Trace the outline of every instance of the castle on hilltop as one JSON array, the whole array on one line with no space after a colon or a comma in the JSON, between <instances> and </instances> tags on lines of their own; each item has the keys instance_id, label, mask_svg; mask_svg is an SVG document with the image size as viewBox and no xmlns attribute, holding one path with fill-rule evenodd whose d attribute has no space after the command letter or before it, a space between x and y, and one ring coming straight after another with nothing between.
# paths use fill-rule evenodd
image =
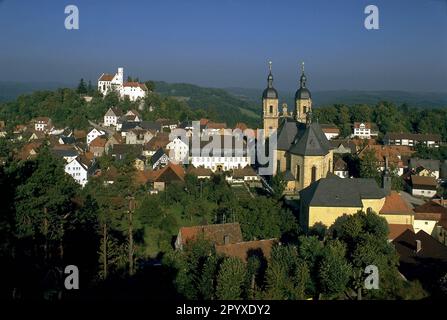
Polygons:
<instances>
[{"instance_id":1,"label":"castle on hilltop","mask_svg":"<svg viewBox=\"0 0 447 320\"><path fill-rule=\"evenodd\" d=\"M137 81L129 82L124 82L124 68L120 67L115 75L103 73L98 80L98 91L102 93L104 96L113 91L117 92L121 98L129 98L131 102L146 96L148 89L144 83L136 82Z\"/></svg>"},{"instance_id":2,"label":"castle on hilltop","mask_svg":"<svg viewBox=\"0 0 447 320\"><path fill-rule=\"evenodd\" d=\"M330 144L318 122L312 121L312 98L310 90L306 86L307 78L304 72L304 62L302 65L300 85L295 94L295 107L293 113L289 113L285 103L280 114L278 92L273 86L272 65L269 61L269 72L267 80L267 87L262 93L263 123L264 135L267 140L273 134L277 134L277 144L274 148L273 163L273 175L281 173L287 182L286 193L295 193L307 187L313 182L325 177L333 171L333 153Z\"/></svg>"}]
</instances>

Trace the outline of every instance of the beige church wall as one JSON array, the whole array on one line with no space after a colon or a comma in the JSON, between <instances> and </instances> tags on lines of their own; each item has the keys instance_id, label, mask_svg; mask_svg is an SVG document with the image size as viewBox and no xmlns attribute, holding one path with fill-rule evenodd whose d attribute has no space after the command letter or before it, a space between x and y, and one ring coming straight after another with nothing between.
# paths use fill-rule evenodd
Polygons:
<instances>
[{"instance_id":1,"label":"beige church wall","mask_svg":"<svg viewBox=\"0 0 447 320\"><path fill-rule=\"evenodd\" d=\"M312 103L311 99L299 99L295 101L296 107L299 112L299 117L297 120L302 122L305 123L306 121L307 116L304 112L304 106L307 107L307 111L311 110L312 108Z\"/></svg>"},{"instance_id":2,"label":"beige church wall","mask_svg":"<svg viewBox=\"0 0 447 320\"><path fill-rule=\"evenodd\" d=\"M385 200L384 198L382 199L374 199L362 200L363 207L323 207L313 206L309 208L309 218L308 223L309 227L313 226L316 222L321 222L327 226L331 226L335 221L339 217L345 214L354 214L361 210L362 211L366 211L370 207L376 212L378 212L377 208L382 208ZM396 221L392 223L397 223ZM408 224L412 224L411 222Z\"/></svg>"},{"instance_id":3,"label":"beige church wall","mask_svg":"<svg viewBox=\"0 0 447 320\"><path fill-rule=\"evenodd\" d=\"M264 99L263 102L263 110L264 116L269 115L267 116L279 117L279 112L278 108L279 102L278 104L278 99ZM269 111L269 107L272 106L273 106L273 114L270 114Z\"/></svg>"},{"instance_id":4,"label":"beige church wall","mask_svg":"<svg viewBox=\"0 0 447 320\"><path fill-rule=\"evenodd\" d=\"M384 205L385 201L385 198L381 198L383 199L362 199L363 207L363 211L365 211L365 212L370 208L376 213L378 214Z\"/></svg>"},{"instance_id":5,"label":"beige church wall","mask_svg":"<svg viewBox=\"0 0 447 320\"><path fill-rule=\"evenodd\" d=\"M309 218L308 223L309 227L313 226L316 223L320 222L329 227L334 223L336 219L346 214L351 215L356 213L363 208L360 207L309 207Z\"/></svg>"},{"instance_id":6,"label":"beige church wall","mask_svg":"<svg viewBox=\"0 0 447 320\"><path fill-rule=\"evenodd\" d=\"M385 214L378 214L381 216L385 218L389 224L402 224L413 225L414 217L412 214L403 214L399 215Z\"/></svg>"}]
</instances>

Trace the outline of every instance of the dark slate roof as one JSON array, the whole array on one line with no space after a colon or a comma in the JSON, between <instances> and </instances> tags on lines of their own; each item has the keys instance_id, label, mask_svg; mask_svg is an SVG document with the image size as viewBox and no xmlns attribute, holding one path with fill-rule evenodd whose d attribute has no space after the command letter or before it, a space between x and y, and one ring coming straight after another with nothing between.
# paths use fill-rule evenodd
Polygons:
<instances>
[{"instance_id":1,"label":"dark slate roof","mask_svg":"<svg viewBox=\"0 0 447 320\"><path fill-rule=\"evenodd\" d=\"M64 144L74 144L76 141L75 137L73 136L62 136L60 137Z\"/></svg>"},{"instance_id":2,"label":"dark slate roof","mask_svg":"<svg viewBox=\"0 0 447 320\"><path fill-rule=\"evenodd\" d=\"M306 88L300 88L296 91L295 96L295 100L300 99L307 99L311 98L311 94L309 90Z\"/></svg>"},{"instance_id":3,"label":"dark slate roof","mask_svg":"<svg viewBox=\"0 0 447 320\"><path fill-rule=\"evenodd\" d=\"M124 155L129 154L140 155L142 152L143 146L139 144L114 144L112 148L112 155Z\"/></svg>"},{"instance_id":4,"label":"dark slate roof","mask_svg":"<svg viewBox=\"0 0 447 320\"><path fill-rule=\"evenodd\" d=\"M415 234L412 230L407 230L392 241L399 256L399 261L400 263L399 270L407 279L412 280L416 279L420 280L423 285L429 288L437 283L440 277L444 275L447 268L447 247L422 230ZM416 240L421 241L421 250L417 252Z\"/></svg>"},{"instance_id":5,"label":"dark slate roof","mask_svg":"<svg viewBox=\"0 0 447 320\"><path fill-rule=\"evenodd\" d=\"M139 126L143 129L147 130L160 131L161 131L161 124L156 122L150 121L142 121Z\"/></svg>"},{"instance_id":6,"label":"dark slate roof","mask_svg":"<svg viewBox=\"0 0 447 320\"><path fill-rule=\"evenodd\" d=\"M141 128L140 123L141 122L137 122L129 121L130 122L124 121L126 122L123 122L121 127L121 131L126 132L136 128L139 127Z\"/></svg>"},{"instance_id":7,"label":"dark slate roof","mask_svg":"<svg viewBox=\"0 0 447 320\"><path fill-rule=\"evenodd\" d=\"M77 157L79 154L76 150L72 149L52 149L52 153L57 156L62 158L65 157Z\"/></svg>"},{"instance_id":8,"label":"dark slate roof","mask_svg":"<svg viewBox=\"0 0 447 320\"><path fill-rule=\"evenodd\" d=\"M304 133L305 128L305 124L298 122L291 118L283 118L282 122L281 122L278 130L277 145L278 150L288 151L289 150L299 131Z\"/></svg>"},{"instance_id":9,"label":"dark slate roof","mask_svg":"<svg viewBox=\"0 0 447 320\"><path fill-rule=\"evenodd\" d=\"M272 86L271 88L267 88L263 91L262 98L265 99L278 99L278 94L276 90Z\"/></svg>"},{"instance_id":10,"label":"dark slate roof","mask_svg":"<svg viewBox=\"0 0 447 320\"><path fill-rule=\"evenodd\" d=\"M439 171L440 169L440 160L426 159L412 158L410 159L409 168L412 169L416 169L420 167L422 167L428 170L433 171Z\"/></svg>"},{"instance_id":11,"label":"dark slate roof","mask_svg":"<svg viewBox=\"0 0 447 320\"><path fill-rule=\"evenodd\" d=\"M304 202L310 206L333 207L363 207L362 199L380 199L385 197L384 191L379 187L374 179L346 179L324 178L313 183L308 187L304 189L299 193Z\"/></svg>"},{"instance_id":12,"label":"dark slate roof","mask_svg":"<svg viewBox=\"0 0 447 320\"><path fill-rule=\"evenodd\" d=\"M162 148L159 148L151 158L150 160L151 164L154 164L161 158L166 154Z\"/></svg>"},{"instance_id":13,"label":"dark slate roof","mask_svg":"<svg viewBox=\"0 0 447 320\"><path fill-rule=\"evenodd\" d=\"M306 129L302 135L303 136L297 136L294 142L289 151L294 154L306 156L320 156L328 154L331 148L331 147L326 137L318 123L311 123Z\"/></svg>"}]
</instances>

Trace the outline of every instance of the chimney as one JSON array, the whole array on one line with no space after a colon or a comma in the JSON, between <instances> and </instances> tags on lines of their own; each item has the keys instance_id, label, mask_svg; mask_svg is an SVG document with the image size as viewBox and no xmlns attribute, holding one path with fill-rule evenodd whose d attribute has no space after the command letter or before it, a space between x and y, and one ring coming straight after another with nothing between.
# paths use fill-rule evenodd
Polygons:
<instances>
[{"instance_id":1,"label":"chimney","mask_svg":"<svg viewBox=\"0 0 447 320\"><path fill-rule=\"evenodd\" d=\"M386 195L389 195L391 192L392 183L389 169L388 164L388 157L385 157L385 166L383 178L382 187Z\"/></svg>"},{"instance_id":2,"label":"chimney","mask_svg":"<svg viewBox=\"0 0 447 320\"><path fill-rule=\"evenodd\" d=\"M226 245L230 243L229 235L224 235L224 244Z\"/></svg>"},{"instance_id":3,"label":"chimney","mask_svg":"<svg viewBox=\"0 0 447 320\"><path fill-rule=\"evenodd\" d=\"M416 240L416 253L419 253L421 251L422 247L422 245L421 240Z\"/></svg>"}]
</instances>

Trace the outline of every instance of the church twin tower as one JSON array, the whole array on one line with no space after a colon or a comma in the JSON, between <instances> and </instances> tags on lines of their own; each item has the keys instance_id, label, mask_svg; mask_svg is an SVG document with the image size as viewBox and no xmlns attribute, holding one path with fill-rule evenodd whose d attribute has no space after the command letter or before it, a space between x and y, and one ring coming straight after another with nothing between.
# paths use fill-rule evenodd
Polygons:
<instances>
[{"instance_id":1,"label":"church twin tower","mask_svg":"<svg viewBox=\"0 0 447 320\"><path fill-rule=\"evenodd\" d=\"M263 120L264 136L267 137L273 132L278 129L280 117L289 117L289 115L286 104L283 105L281 115L279 109L278 93L273 86L272 63L270 60L269 65L269 74L267 80L268 84L267 88L263 91L262 99L263 109ZM295 94L295 107L292 117L298 122L304 123L307 121L312 109L312 104L311 93L306 87L306 83L307 79L304 73L304 61L302 64L302 71L300 79L300 86Z\"/></svg>"}]
</instances>

